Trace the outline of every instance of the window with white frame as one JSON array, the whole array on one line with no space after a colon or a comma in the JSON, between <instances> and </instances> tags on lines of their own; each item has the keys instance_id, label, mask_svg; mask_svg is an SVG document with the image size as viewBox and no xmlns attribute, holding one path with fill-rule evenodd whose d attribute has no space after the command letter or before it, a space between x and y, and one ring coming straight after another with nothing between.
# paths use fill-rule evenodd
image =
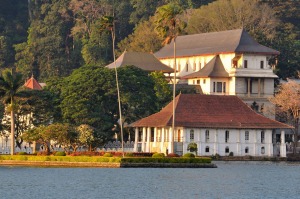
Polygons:
<instances>
[{"instance_id":1,"label":"window with white frame","mask_svg":"<svg viewBox=\"0 0 300 199\"><path fill-rule=\"evenodd\" d=\"M249 141L249 131L245 131L245 141Z\"/></svg>"},{"instance_id":2,"label":"window with white frame","mask_svg":"<svg viewBox=\"0 0 300 199\"><path fill-rule=\"evenodd\" d=\"M209 151L209 146L206 146L205 151L207 154Z\"/></svg>"},{"instance_id":3,"label":"window with white frame","mask_svg":"<svg viewBox=\"0 0 300 199\"><path fill-rule=\"evenodd\" d=\"M263 69L264 67L264 61L260 61L260 68Z\"/></svg>"},{"instance_id":4,"label":"window with white frame","mask_svg":"<svg viewBox=\"0 0 300 199\"><path fill-rule=\"evenodd\" d=\"M261 154L265 154L265 147L261 147Z\"/></svg>"},{"instance_id":5,"label":"window with white frame","mask_svg":"<svg viewBox=\"0 0 300 199\"><path fill-rule=\"evenodd\" d=\"M264 143L265 141L265 132L263 131L261 131L261 143Z\"/></svg>"},{"instance_id":6,"label":"window with white frame","mask_svg":"<svg viewBox=\"0 0 300 199\"><path fill-rule=\"evenodd\" d=\"M248 68L248 61L246 60L244 60L244 68Z\"/></svg>"},{"instance_id":7,"label":"window with white frame","mask_svg":"<svg viewBox=\"0 0 300 199\"><path fill-rule=\"evenodd\" d=\"M190 141L194 141L194 130L190 130Z\"/></svg>"},{"instance_id":8,"label":"window with white frame","mask_svg":"<svg viewBox=\"0 0 300 199\"><path fill-rule=\"evenodd\" d=\"M230 147L226 146L225 151L225 153L229 153L229 148Z\"/></svg>"},{"instance_id":9,"label":"window with white frame","mask_svg":"<svg viewBox=\"0 0 300 199\"><path fill-rule=\"evenodd\" d=\"M225 93L226 91L226 82L213 82L213 92L221 93Z\"/></svg>"},{"instance_id":10,"label":"window with white frame","mask_svg":"<svg viewBox=\"0 0 300 199\"><path fill-rule=\"evenodd\" d=\"M245 149L245 154L248 154L249 152L249 148L247 146Z\"/></svg>"},{"instance_id":11,"label":"window with white frame","mask_svg":"<svg viewBox=\"0 0 300 199\"><path fill-rule=\"evenodd\" d=\"M225 142L227 143L229 140L229 131L227 129L225 132Z\"/></svg>"},{"instance_id":12,"label":"window with white frame","mask_svg":"<svg viewBox=\"0 0 300 199\"><path fill-rule=\"evenodd\" d=\"M209 142L209 130L206 130L205 133L205 141L208 142Z\"/></svg>"}]
</instances>

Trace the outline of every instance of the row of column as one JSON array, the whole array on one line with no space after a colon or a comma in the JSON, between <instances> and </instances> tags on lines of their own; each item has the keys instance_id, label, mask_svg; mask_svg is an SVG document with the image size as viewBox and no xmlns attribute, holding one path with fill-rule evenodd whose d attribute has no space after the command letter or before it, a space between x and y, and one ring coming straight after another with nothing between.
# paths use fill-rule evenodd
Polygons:
<instances>
[{"instance_id":1,"label":"row of column","mask_svg":"<svg viewBox=\"0 0 300 199\"><path fill-rule=\"evenodd\" d=\"M164 143L167 142L168 142L168 147L166 148L170 151L172 143L169 141L174 140L174 137L172 132L172 128L160 128L160 130L159 132L157 127L155 127L154 130L154 135L153 146L157 147L156 146L156 144L159 143L160 151L163 152L164 152ZM151 127L143 127L142 129L141 150L144 152L151 152L150 146L151 138ZM139 150L137 149L139 140L139 127L136 127L135 130L135 138L134 151L135 151ZM157 140L157 137L161 138L159 139L161 140ZM161 136L156 136L159 134Z\"/></svg>"}]
</instances>

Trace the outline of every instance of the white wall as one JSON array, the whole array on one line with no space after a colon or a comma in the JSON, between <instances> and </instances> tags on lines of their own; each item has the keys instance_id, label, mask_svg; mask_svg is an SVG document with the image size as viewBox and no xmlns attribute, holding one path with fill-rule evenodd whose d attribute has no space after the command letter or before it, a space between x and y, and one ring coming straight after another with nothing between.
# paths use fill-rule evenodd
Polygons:
<instances>
[{"instance_id":1,"label":"white wall","mask_svg":"<svg viewBox=\"0 0 300 199\"><path fill-rule=\"evenodd\" d=\"M253 156L273 156L272 130L264 130L265 134L265 139L263 143L261 141L261 130L246 129L194 129L194 140L192 141L190 139L190 128L184 130L184 140L183 153L187 153L187 147L190 142L196 142L198 146L198 155L209 156L214 155L217 153L222 156L227 156L230 154L225 152L225 148L229 146L229 152L233 152L234 156L244 156L248 155ZM209 140L210 141L206 142L205 137L205 130L209 130ZM225 141L225 131L227 130L229 131L229 139L227 143ZM245 131L249 131L249 140L245 140ZM262 154L261 148L264 147L265 152ZM248 147L248 153L245 153L245 148ZM206 152L206 147L209 147L209 152Z\"/></svg>"}]
</instances>

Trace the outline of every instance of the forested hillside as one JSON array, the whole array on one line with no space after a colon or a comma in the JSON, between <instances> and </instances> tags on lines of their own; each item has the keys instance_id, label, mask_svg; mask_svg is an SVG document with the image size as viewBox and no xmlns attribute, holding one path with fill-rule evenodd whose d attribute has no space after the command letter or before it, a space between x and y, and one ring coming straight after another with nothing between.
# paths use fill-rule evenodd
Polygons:
<instances>
[{"instance_id":1,"label":"forested hillside","mask_svg":"<svg viewBox=\"0 0 300 199\"><path fill-rule=\"evenodd\" d=\"M182 20L186 22L186 27L181 34L191 34L232 29L244 27L258 42L280 51L277 75L283 78L296 76L299 69L300 55L300 1L258 0L260 1L248 0L243 1L237 0L227 1L223 0L157 0L153 1L139 0L21 0L2 0L0 8L0 68L14 67L27 78L32 74L41 81L54 77L64 77L70 75L73 70L85 65L93 65L104 66L112 61L112 41L110 31L103 27L103 19L107 16L114 17L116 35L117 50L119 54L125 50L154 52L161 48L163 39L154 30L156 9L172 1L176 1L185 11L181 16Z\"/></svg>"}]
</instances>

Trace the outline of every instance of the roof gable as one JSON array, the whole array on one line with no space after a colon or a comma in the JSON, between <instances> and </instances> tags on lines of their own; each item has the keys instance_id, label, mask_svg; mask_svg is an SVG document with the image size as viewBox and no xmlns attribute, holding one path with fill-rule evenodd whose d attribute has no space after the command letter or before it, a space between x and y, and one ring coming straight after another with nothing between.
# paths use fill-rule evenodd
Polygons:
<instances>
[{"instance_id":1,"label":"roof gable","mask_svg":"<svg viewBox=\"0 0 300 199\"><path fill-rule=\"evenodd\" d=\"M244 129L266 129L289 128L293 128L293 127L265 117L255 112L238 98L235 96L221 96L211 95L189 94L181 94L176 97L175 126L195 128L213 128ZM157 127L172 126L172 102L159 112L142 119L131 124L132 127Z\"/></svg>"},{"instance_id":2,"label":"roof gable","mask_svg":"<svg viewBox=\"0 0 300 199\"><path fill-rule=\"evenodd\" d=\"M191 56L211 54L234 53L248 53L271 54L279 54L279 52L265 46L259 44L243 29L235 29L237 30L232 30L217 32L206 33L189 35L179 36L176 39L176 54L178 57ZM171 43L165 46L154 54L158 58L171 58L173 55L173 40Z\"/></svg>"},{"instance_id":3,"label":"roof gable","mask_svg":"<svg viewBox=\"0 0 300 199\"><path fill-rule=\"evenodd\" d=\"M222 62L219 55L217 55L204 66L203 68L196 72L182 77L184 79L194 78L203 77L229 77L229 73L226 71Z\"/></svg>"},{"instance_id":4,"label":"roof gable","mask_svg":"<svg viewBox=\"0 0 300 199\"><path fill-rule=\"evenodd\" d=\"M173 69L166 65L160 62L154 55L150 53L138 52L129 52L125 51L115 62L116 63L116 67L121 67L131 65L135 66L142 69L142 70L149 71L153 72L154 71L171 72L170 73L174 71ZM107 67L113 69L115 66L114 62L106 66Z\"/></svg>"},{"instance_id":5,"label":"roof gable","mask_svg":"<svg viewBox=\"0 0 300 199\"><path fill-rule=\"evenodd\" d=\"M25 82L24 86L27 88L34 90L42 90L42 87L33 76Z\"/></svg>"}]
</instances>

